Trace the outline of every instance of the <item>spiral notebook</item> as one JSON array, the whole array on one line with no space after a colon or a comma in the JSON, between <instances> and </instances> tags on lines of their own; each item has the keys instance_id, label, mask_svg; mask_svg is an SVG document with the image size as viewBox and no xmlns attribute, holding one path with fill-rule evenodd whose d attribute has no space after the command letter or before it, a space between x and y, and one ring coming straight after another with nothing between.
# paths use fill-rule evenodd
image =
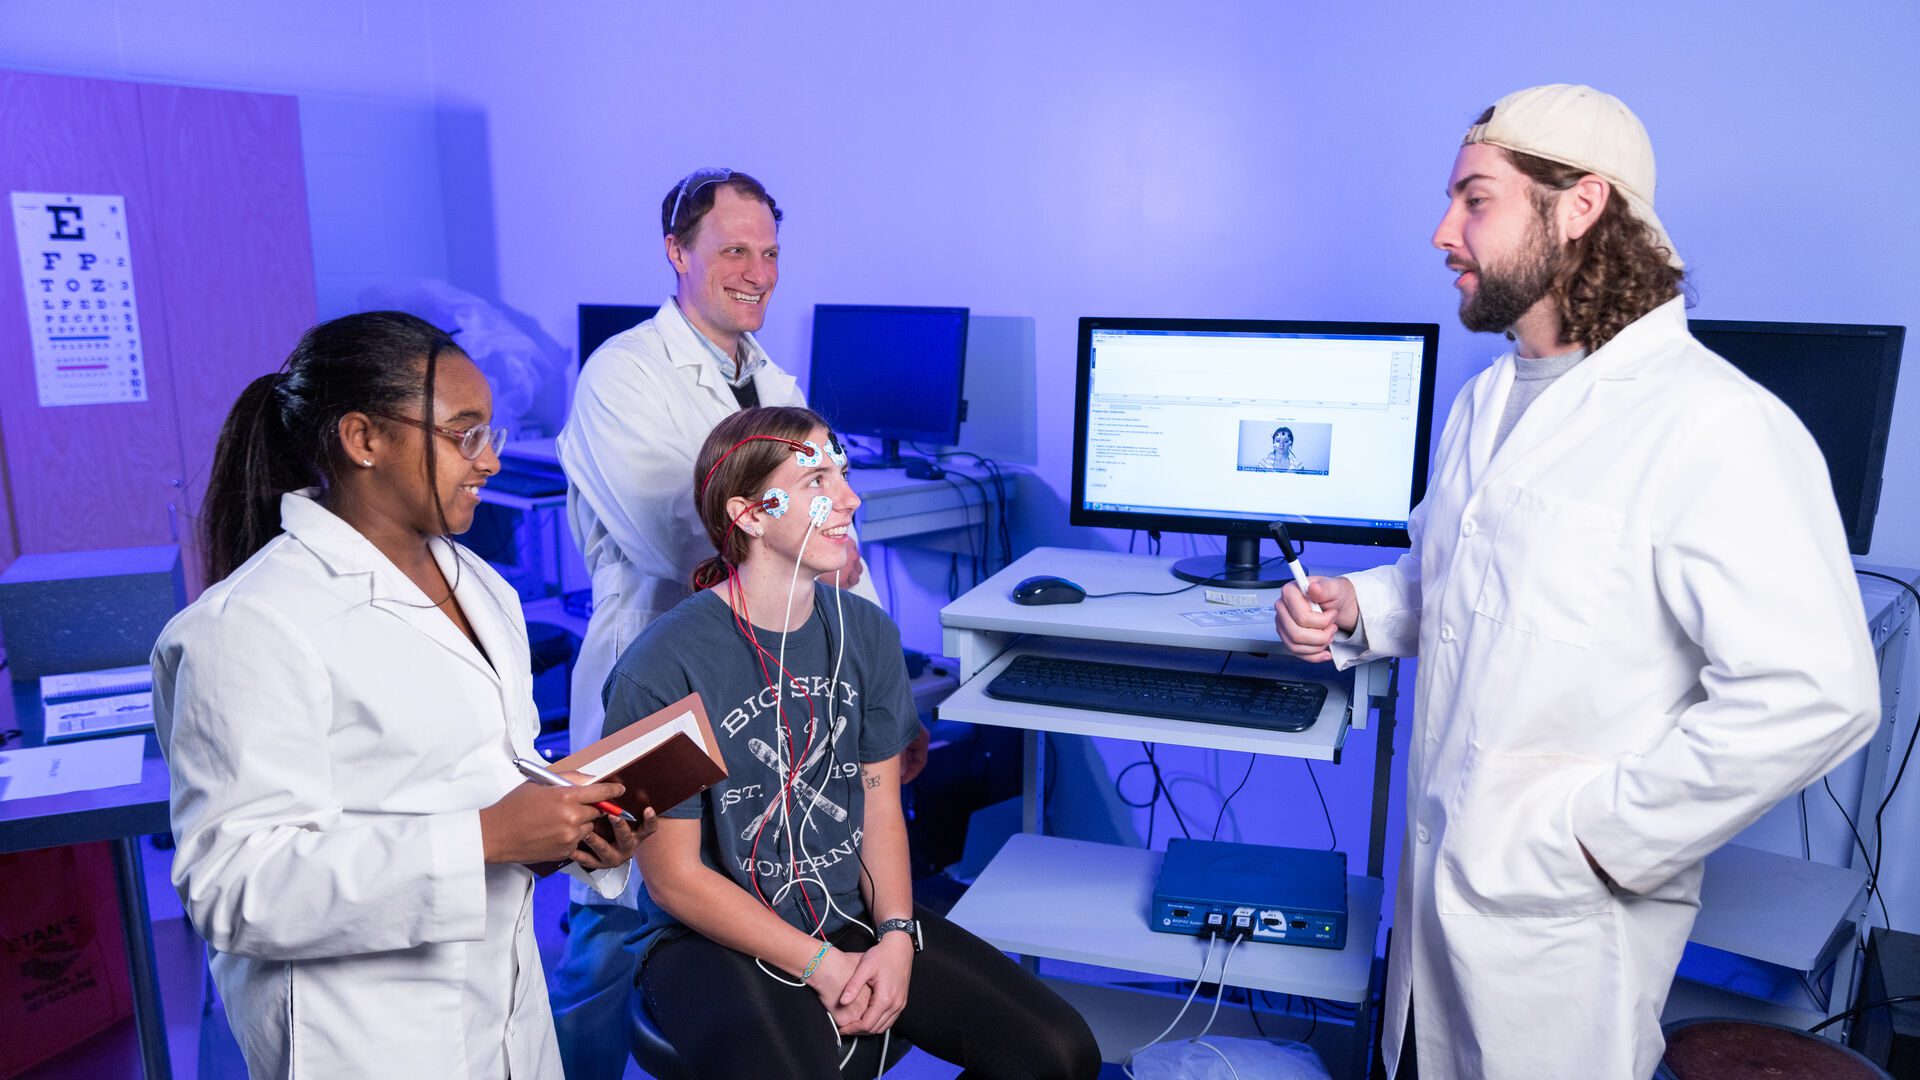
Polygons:
<instances>
[{"instance_id":1,"label":"spiral notebook","mask_svg":"<svg viewBox=\"0 0 1920 1080\"><path fill-rule=\"evenodd\" d=\"M40 677L44 724L44 742L50 743L151 729L154 725L151 670L146 664L126 667Z\"/></svg>"}]
</instances>

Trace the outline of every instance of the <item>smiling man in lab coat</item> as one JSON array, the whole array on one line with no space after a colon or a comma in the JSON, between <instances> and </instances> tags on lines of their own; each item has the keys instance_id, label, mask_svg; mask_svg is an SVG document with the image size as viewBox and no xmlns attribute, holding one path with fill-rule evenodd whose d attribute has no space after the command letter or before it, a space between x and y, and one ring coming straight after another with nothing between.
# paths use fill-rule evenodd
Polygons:
<instances>
[{"instance_id":1,"label":"smiling man in lab coat","mask_svg":"<svg viewBox=\"0 0 1920 1080\"><path fill-rule=\"evenodd\" d=\"M727 169L699 169L669 189L661 205L664 252L676 275L676 290L650 319L607 340L584 365L568 421L556 444L569 483L567 519L591 575L594 608L572 677L570 741L576 751L603 736L602 687L615 661L648 623L690 595L689 576L713 548L693 509L693 458L713 426L742 407L806 404L792 375L772 361L756 339L779 277L779 206L754 177ZM640 924L631 892L610 904L586 888L573 889L567 956L557 976L552 1007L569 1080L617 1080L626 1064L625 1017L635 961L619 945ZM838 582L875 602L856 548Z\"/></svg>"},{"instance_id":2,"label":"smiling man in lab coat","mask_svg":"<svg viewBox=\"0 0 1920 1080\"><path fill-rule=\"evenodd\" d=\"M1681 288L1683 265L1653 210L1654 160L1645 129L1621 101L1587 87L1556 85L1522 90L1495 103L1469 130L1447 183L1448 208L1432 240L1454 272L1467 329L1505 332L1516 346L1463 388L1444 427L1427 496L1412 516L1412 550L1394 565L1283 590L1276 624L1294 654L1348 665L1378 656L1420 656L1407 776L1408 831L1395 905L1383 1055L1399 1078L1646 1078L1661 1058L1660 1013L1698 906L1703 858L1784 797L1819 777L1867 741L1878 713L1877 677L1848 552L1820 453L1790 410L1689 336Z\"/></svg>"}]
</instances>

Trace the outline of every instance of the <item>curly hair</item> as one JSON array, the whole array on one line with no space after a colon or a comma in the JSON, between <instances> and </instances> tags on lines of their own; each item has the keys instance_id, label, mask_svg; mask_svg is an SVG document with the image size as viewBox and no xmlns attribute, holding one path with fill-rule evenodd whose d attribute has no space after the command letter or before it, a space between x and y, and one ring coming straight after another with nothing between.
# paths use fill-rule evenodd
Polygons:
<instances>
[{"instance_id":1,"label":"curly hair","mask_svg":"<svg viewBox=\"0 0 1920 1080\"><path fill-rule=\"evenodd\" d=\"M1658 241L1653 230L1630 212L1623 197L1609 198L1599 218L1585 234L1568 245L1561 257L1555 296L1561 318L1563 339L1596 352L1629 324L1678 295L1684 295L1686 272L1669 264L1672 252ZM1553 197L1592 173L1587 170L1502 148L1517 169L1534 183L1533 202L1544 220L1550 221Z\"/></svg>"}]
</instances>

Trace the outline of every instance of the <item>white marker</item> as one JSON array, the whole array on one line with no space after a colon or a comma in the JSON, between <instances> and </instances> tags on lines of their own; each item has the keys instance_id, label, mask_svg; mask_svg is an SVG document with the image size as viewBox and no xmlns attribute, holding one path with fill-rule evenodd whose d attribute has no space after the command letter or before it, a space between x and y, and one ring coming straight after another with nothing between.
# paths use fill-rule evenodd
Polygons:
<instances>
[{"instance_id":1,"label":"white marker","mask_svg":"<svg viewBox=\"0 0 1920 1080\"><path fill-rule=\"evenodd\" d=\"M1269 528L1280 548L1287 565L1305 600L1308 596L1308 576L1283 522L1275 521L1270 523ZM1309 607L1316 613L1321 613L1322 607L1308 599Z\"/></svg>"}]
</instances>

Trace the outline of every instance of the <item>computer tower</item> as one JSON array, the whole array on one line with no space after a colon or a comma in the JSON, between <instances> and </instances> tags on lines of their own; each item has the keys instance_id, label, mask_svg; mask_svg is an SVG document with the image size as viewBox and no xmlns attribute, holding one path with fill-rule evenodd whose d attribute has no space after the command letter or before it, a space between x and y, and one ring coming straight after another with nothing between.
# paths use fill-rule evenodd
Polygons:
<instances>
[{"instance_id":1,"label":"computer tower","mask_svg":"<svg viewBox=\"0 0 1920 1080\"><path fill-rule=\"evenodd\" d=\"M1920 1080L1920 1001L1911 1001L1866 1010L1855 1019L1850 1030L1848 1045L1884 1068L1897 1080ZM1920 994L1920 934L1874 928L1870 934L1866 962L1855 1004L1862 1006L1893 997Z\"/></svg>"}]
</instances>

